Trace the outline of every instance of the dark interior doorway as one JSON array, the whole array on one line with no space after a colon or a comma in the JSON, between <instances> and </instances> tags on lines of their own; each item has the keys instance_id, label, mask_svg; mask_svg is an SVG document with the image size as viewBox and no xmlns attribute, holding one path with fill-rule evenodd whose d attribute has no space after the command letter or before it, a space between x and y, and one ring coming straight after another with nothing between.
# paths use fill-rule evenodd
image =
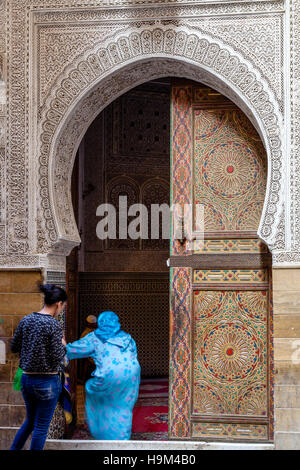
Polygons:
<instances>
[{"instance_id":1,"label":"dark interior doorway","mask_svg":"<svg viewBox=\"0 0 300 470\"><path fill-rule=\"evenodd\" d=\"M133 439L167 439L168 384L169 362L169 275L166 261L169 256L169 241L161 238L153 240L112 239L98 240L95 228L100 219L96 214L97 207L103 203L110 203L117 207L120 196L127 196L128 206L141 202L148 208L153 204L170 204L170 95L171 83L169 79L163 79L141 85L125 94L111 104L94 120L84 137L78 151L74 168L72 182L73 204L81 238L81 245L73 250L67 261L67 280L69 295L67 329L68 341L73 341L92 329L96 317L104 310L114 310L118 315L123 329L132 335L136 342L143 380L141 386L136 421L141 426L133 424ZM77 426L70 431L69 436L83 439L89 438L84 425L84 384L93 370L92 362L86 359L73 364L71 373L73 405Z\"/></svg>"}]
</instances>

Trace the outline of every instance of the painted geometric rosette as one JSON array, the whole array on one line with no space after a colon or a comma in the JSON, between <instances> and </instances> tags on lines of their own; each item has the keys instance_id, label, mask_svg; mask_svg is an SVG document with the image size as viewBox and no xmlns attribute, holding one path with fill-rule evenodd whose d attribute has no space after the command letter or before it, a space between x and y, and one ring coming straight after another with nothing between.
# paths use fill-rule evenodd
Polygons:
<instances>
[{"instance_id":1,"label":"painted geometric rosette","mask_svg":"<svg viewBox=\"0 0 300 470\"><path fill-rule=\"evenodd\" d=\"M221 128L224 123L225 117L227 112L223 110L213 110L215 111L207 110L202 110L196 109L194 112L194 136L196 140L204 139L210 137Z\"/></svg>"},{"instance_id":2,"label":"painted geometric rosette","mask_svg":"<svg viewBox=\"0 0 300 470\"><path fill-rule=\"evenodd\" d=\"M242 314L246 314L251 319L258 321L266 322L267 319L266 316L268 312L267 305L268 307L268 291L247 291L245 292L241 291L236 293L238 305Z\"/></svg>"},{"instance_id":3,"label":"painted geometric rosette","mask_svg":"<svg viewBox=\"0 0 300 470\"><path fill-rule=\"evenodd\" d=\"M205 383L194 383L194 389L193 387L194 392L193 397L193 413L200 414L223 414L224 411L221 399L216 390L211 386Z\"/></svg>"},{"instance_id":4,"label":"painted geometric rosette","mask_svg":"<svg viewBox=\"0 0 300 470\"><path fill-rule=\"evenodd\" d=\"M257 158L254 152L245 144L239 142L227 141L214 146L205 157L202 166L202 173L207 187L217 195L228 198L240 197L247 193L255 184L260 170L260 166Z\"/></svg>"},{"instance_id":5,"label":"painted geometric rosette","mask_svg":"<svg viewBox=\"0 0 300 470\"><path fill-rule=\"evenodd\" d=\"M252 375L258 364L260 352L259 342L253 333L245 325L232 322L218 325L211 329L204 339L201 350L201 354L207 373L211 375L220 381L229 382L234 382L242 380Z\"/></svg>"},{"instance_id":6,"label":"painted geometric rosette","mask_svg":"<svg viewBox=\"0 0 300 470\"><path fill-rule=\"evenodd\" d=\"M245 391L241 393L238 402L236 413L240 415L259 416L267 416L268 412L268 406L266 388L267 388L265 384L258 383L252 386Z\"/></svg>"},{"instance_id":7,"label":"painted geometric rosette","mask_svg":"<svg viewBox=\"0 0 300 470\"><path fill-rule=\"evenodd\" d=\"M222 292L214 291L194 291L194 303L195 321L204 320L217 315L221 307L222 302L223 294Z\"/></svg>"},{"instance_id":8,"label":"painted geometric rosette","mask_svg":"<svg viewBox=\"0 0 300 470\"><path fill-rule=\"evenodd\" d=\"M204 230L205 232L209 232L217 230L220 231L224 231L225 229L225 224L224 222L222 213L212 204L207 201L208 200L204 200L202 201L196 201L196 204L202 204L203 206L204 224Z\"/></svg>"},{"instance_id":9,"label":"painted geometric rosette","mask_svg":"<svg viewBox=\"0 0 300 470\"><path fill-rule=\"evenodd\" d=\"M247 117L242 111L238 110L233 112L233 119L236 124L237 124L238 130L240 132L246 136L248 138L250 138L257 142L261 143L261 139L257 132Z\"/></svg>"},{"instance_id":10,"label":"painted geometric rosette","mask_svg":"<svg viewBox=\"0 0 300 470\"><path fill-rule=\"evenodd\" d=\"M235 230L253 230L253 228L258 227L261 216L263 205L264 200L258 200L246 205L243 210L239 212L236 218L236 223Z\"/></svg>"}]
</instances>

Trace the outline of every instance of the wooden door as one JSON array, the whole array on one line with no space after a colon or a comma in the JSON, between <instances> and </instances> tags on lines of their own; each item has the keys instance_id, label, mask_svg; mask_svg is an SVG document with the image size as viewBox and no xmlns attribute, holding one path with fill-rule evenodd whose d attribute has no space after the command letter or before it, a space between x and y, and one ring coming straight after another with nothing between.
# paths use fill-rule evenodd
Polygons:
<instances>
[{"instance_id":1,"label":"wooden door","mask_svg":"<svg viewBox=\"0 0 300 470\"><path fill-rule=\"evenodd\" d=\"M225 97L213 90L191 82L175 83L172 88L171 119L172 178L171 202L180 206L191 203L192 233L199 229L194 205L202 204L204 208L204 240L191 245L182 237L172 236L170 264L171 301L170 330L170 384L169 439L205 439L267 441L272 439L272 407L271 286L270 255L267 248L256 236L265 195L267 167L267 158L260 138L245 114Z\"/></svg>"}]
</instances>

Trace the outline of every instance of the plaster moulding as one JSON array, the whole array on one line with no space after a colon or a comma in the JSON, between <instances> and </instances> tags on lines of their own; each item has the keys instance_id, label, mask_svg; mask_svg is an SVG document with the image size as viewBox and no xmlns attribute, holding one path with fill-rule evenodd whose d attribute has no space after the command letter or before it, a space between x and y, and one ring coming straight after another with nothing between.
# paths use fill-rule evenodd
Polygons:
<instances>
[{"instance_id":1,"label":"plaster moulding","mask_svg":"<svg viewBox=\"0 0 300 470\"><path fill-rule=\"evenodd\" d=\"M71 248L80 242L72 208L70 186L73 164L77 148L89 125L100 111L116 98L130 89L148 80L168 76L184 77L204 83L216 89L231 99L246 113L257 129L265 145L268 156L268 181L264 207L258 234L271 248L274 242L281 211L283 180L282 167L283 127L281 115L277 100L260 73L249 60L215 38L192 28L156 24L151 26L142 24L140 28L129 28L118 33L93 49L83 54L66 69L60 76L44 104L38 131L40 146L39 150L40 162L40 190L41 206L44 211L49 247L62 246Z\"/></svg>"},{"instance_id":2,"label":"plaster moulding","mask_svg":"<svg viewBox=\"0 0 300 470\"><path fill-rule=\"evenodd\" d=\"M289 216L287 210L285 224L282 217L284 204L283 190L285 177L282 170L287 166L284 145L282 113L275 95L281 97L276 84L278 80L278 63L272 70L277 70L277 79L265 74L259 64L260 56L251 46L251 54L241 49L230 40L231 22L238 24L246 18L251 19L249 28L253 44L259 43L265 55L270 34L260 35L263 18L270 18L269 30L274 23L277 33L274 37L277 49L280 20L289 4L283 0L225 1L177 0L24 0L0 0L0 11L7 19L0 23L0 44L8 63L7 90L7 127L6 154L13 156L6 164L6 247L2 265L36 264L34 253L61 257L66 255L80 240L74 220L69 188L74 156L78 145L92 119L113 100L128 90L150 79L171 75L197 80L217 89L235 102L248 116L259 132L267 149L269 166L268 185L264 208L258 234L282 260L286 253L285 231ZM110 37L99 46L92 44L72 58L73 67L65 62L57 77L55 85L40 109L36 109L36 98L40 94L39 82L32 83L39 51L34 51L34 29L58 26L65 28L71 26L105 24L111 27ZM291 35L295 43L299 35L299 0L291 0ZM212 23L209 31L197 30L197 18L212 21L217 17L216 28L226 28L226 36L215 37ZM291 194L292 242L297 244L297 203L293 203ZM294 80L299 79L297 55L297 47L291 59ZM291 168L295 167L292 189L297 186L296 157L298 153L295 147L295 158L291 160ZM288 48L288 27L282 32L281 41ZM294 100L291 128L297 120L297 104ZM268 81L274 86L275 94L270 88ZM284 94L288 82L284 83ZM28 135L34 135L34 141Z\"/></svg>"}]
</instances>

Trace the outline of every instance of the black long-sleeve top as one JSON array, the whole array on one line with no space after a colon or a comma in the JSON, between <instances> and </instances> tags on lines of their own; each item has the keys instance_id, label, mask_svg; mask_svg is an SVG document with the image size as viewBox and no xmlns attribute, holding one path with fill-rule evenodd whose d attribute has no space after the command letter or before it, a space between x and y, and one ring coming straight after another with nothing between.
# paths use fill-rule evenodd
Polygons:
<instances>
[{"instance_id":1,"label":"black long-sleeve top","mask_svg":"<svg viewBox=\"0 0 300 470\"><path fill-rule=\"evenodd\" d=\"M26 372L58 372L60 369L60 363L64 357L66 349L62 342L63 333L62 326L54 317L49 314L42 314L37 312L33 312L22 319L18 325L11 343L11 352L20 354L20 367Z\"/></svg>"}]
</instances>

